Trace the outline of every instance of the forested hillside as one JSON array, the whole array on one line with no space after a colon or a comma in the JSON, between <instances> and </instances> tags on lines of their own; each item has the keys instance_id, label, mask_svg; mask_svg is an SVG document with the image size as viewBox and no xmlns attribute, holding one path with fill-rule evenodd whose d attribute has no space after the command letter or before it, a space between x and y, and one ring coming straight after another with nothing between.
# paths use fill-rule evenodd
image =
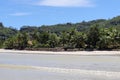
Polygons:
<instances>
[{"instance_id":1,"label":"forested hillside","mask_svg":"<svg viewBox=\"0 0 120 80\"><path fill-rule=\"evenodd\" d=\"M4 41L17 33L17 30L12 28L9 28L5 27L1 22L0 25L0 47Z\"/></svg>"},{"instance_id":2,"label":"forested hillside","mask_svg":"<svg viewBox=\"0 0 120 80\"><path fill-rule=\"evenodd\" d=\"M43 25L38 27L36 26L23 26L18 30L11 28L5 27L1 22L0 25L0 45L2 48L13 49L27 49L49 48L62 48L66 50L69 49L77 49L81 50L92 49L106 50L111 49L119 49L120 47L120 16L118 16L111 19L105 20L107 19L100 19L89 21L83 21L79 23L68 23L64 24L48 25Z\"/></svg>"},{"instance_id":3,"label":"forested hillside","mask_svg":"<svg viewBox=\"0 0 120 80\"><path fill-rule=\"evenodd\" d=\"M46 25L43 25L38 27L34 26L25 26L21 27L20 31L25 32L30 32L28 31L32 32L30 31L36 31L36 30L41 32L44 31L52 32L57 33L64 31L68 31L72 28L75 28L79 31L84 31L90 28L90 26L95 25L93 24L98 24L100 28L101 27L115 27L119 29L120 29L119 27L120 25L120 16L116 16L118 17L115 17L111 19L105 20L107 19L99 19L86 22L87 21L83 21L79 23L69 23L63 24L49 25L50 26Z\"/></svg>"}]
</instances>

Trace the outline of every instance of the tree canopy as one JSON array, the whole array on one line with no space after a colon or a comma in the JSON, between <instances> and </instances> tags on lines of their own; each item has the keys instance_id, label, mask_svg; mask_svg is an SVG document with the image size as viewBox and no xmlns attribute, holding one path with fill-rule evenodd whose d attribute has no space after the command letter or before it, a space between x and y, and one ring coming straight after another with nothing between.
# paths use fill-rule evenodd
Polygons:
<instances>
[{"instance_id":1,"label":"tree canopy","mask_svg":"<svg viewBox=\"0 0 120 80\"><path fill-rule=\"evenodd\" d=\"M86 22L87 21L83 21L80 23L71 23L52 25L49 26L43 25L39 27L35 26L24 26L19 29L21 30L17 30L11 27L5 27L1 22L0 25L0 47L2 48L15 49L19 49L34 48L32 49L39 48L54 48L59 47L65 49L83 49L81 50L92 49L104 50L113 49L119 49L120 47L120 16L118 16L108 20L102 19L94 20Z\"/></svg>"}]
</instances>

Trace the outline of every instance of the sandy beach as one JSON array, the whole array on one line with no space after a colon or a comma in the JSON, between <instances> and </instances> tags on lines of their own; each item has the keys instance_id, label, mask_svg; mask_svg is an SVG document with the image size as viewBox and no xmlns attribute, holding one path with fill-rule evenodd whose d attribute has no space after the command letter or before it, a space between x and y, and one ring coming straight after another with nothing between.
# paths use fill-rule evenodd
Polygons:
<instances>
[{"instance_id":1,"label":"sandy beach","mask_svg":"<svg viewBox=\"0 0 120 80\"><path fill-rule=\"evenodd\" d=\"M0 75L0 79L3 80L24 80L22 79L29 80L48 80L46 79L53 80L107 80L120 80L120 51L85 51L67 52L63 51L63 52L42 51L35 51L17 50L8 50L0 49L0 71L1 71Z\"/></svg>"},{"instance_id":2,"label":"sandy beach","mask_svg":"<svg viewBox=\"0 0 120 80\"><path fill-rule=\"evenodd\" d=\"M65 51L59 52L45 51L34 51L20 50L10 50L0 49L0 53L13 53L26 54L37 54L50 55L76 55L89 56L95 56L93 55L97 56L100 55L100 56L104 55L111 56L119 56L120 55L120 51L76 51L72 52L74 51L70 52Z\"/></svg>"}]
</instances>

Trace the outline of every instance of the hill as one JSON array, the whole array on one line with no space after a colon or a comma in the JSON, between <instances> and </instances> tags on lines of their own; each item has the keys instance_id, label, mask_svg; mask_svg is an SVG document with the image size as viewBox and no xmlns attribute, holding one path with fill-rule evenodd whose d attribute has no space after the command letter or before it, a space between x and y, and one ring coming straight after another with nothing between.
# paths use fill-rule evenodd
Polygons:
<instances>
[{"instance_id":1,"label":"hill","mask_svg":"<svg viewBox=\"0 0 120 80\"><path fill-rule=\"evenodd\" d=\"M69 23L63 24L49 25L35 26L24 26L19 29L21 30L17 30L9 27L9 28L4 26L1 22L0 25L0 46L5 48L16 49L26 49L26 48L30 49L32 48L33 50L43 48L50 48L54 49L55 47L64 48L65 50L68 48L73 49L75 48L84 50L87 49L100 49L104 50L109 49L120 49L120 16L118 16L111 19L105 20L107 19L100 19L89 21L83 21L79 23Z\"/></svg>"},{"instance_id":2,"label":"hill","mask_svg":"<svg viewBox=\"0 0 120 80\"><path fill-rule=\"evenodd\" d=\"M17 32L17 30L12 28L9 28L5 27L1 22L0 25L0 46L3 42L4 41L8 38L16 34Z\"/></svg>"},{"instance_id":3,"label":"hill","mask_svg":"<svg viewBox=\"0 0 120 80\"><path fill-rule=\"evenodd\" d=\"M87 21L83 21L79 23L69 23L63 24L49 25L43 25L38 27L36 26L25 26L21 27L20 31L25 32L39 31L40 32L48 31L49 32L59 33L63 31L68 31L72 28L74 28L78 30L79 31L85 31L91 27L93 25L98 24L100 28L101 27L108 27L106 28L111 27L117 27L119 30L120 28L119 29L120 23L120 16L116 16L118 17L115 17L111 19L105 20L107 19L99 19L86 22Z\"/></svg>"}]
</instances>

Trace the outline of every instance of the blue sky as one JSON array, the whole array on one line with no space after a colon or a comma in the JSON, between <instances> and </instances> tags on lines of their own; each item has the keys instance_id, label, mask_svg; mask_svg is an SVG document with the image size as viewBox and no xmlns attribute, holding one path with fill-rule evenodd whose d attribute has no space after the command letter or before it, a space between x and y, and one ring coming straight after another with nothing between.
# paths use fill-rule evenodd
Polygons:
<instances>
[{"instance_id":1,"label":"blue sky","mask_svg":"<svg viewBox=\"0 0 120 80\"><path fill-rule=\"evenodd\" d=\"M86 21L97 19L109 19L113 17L118 16L120 13L120 0L1 0L0 3L0 22L1 22L6 26L8 27L11 26L18 29L24 25L29 25L33 26L50 25L62 23L66 23L68 22L75 23L83 21L83 20Z\"/></svg>"}]
</instances>

